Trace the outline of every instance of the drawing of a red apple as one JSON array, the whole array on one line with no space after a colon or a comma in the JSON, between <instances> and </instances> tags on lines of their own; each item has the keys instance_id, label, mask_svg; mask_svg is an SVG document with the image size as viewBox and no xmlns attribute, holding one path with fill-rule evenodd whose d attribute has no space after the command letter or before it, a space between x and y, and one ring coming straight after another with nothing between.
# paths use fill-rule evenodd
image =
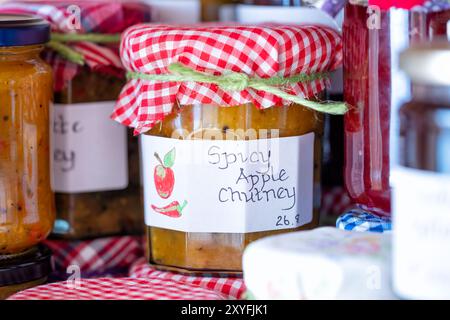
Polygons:
<instances>
[{"instance_id":1,"label":"drawing of a red apple","mask_svg":"<svg viewBox=\"0 0 450 320\"><path fill-rule=\"evenodd\" d=\"M154 155L160 164L155 167L154 174L154 179L155 185L157 192L161 198L165 199L169 198L172 193L174 187L175 179L173 170L171 168L173 167L175 160L175 148L170 151L164 156L164 161L162 161L158 154L157 155L156 151Z\"/></svg>"}]
</instances>

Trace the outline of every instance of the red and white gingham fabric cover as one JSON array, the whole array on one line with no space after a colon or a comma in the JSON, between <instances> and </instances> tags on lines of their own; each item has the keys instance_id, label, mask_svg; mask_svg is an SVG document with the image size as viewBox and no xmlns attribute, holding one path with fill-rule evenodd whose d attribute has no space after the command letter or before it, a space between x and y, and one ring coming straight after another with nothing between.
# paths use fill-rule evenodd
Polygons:
<instances>
[{"instance_id":1,"label":"red and white gingham fabric cover","mask_svg":"<svg viewBox=\"0 0 450 320\"><path fill-rule=\"evenodd\" d=\"M8 298L11 300L222 300L225 298L218 293L198 286L185 283L154 278L150 279L110 278L101 278L97 279L81 279L77 287L76 282L68 281L53 283L32 288L18 293Z\"/></svg>"},{"instance_id":2,"label":"red and white gingham fabric cover","mask_svg":"<svg viewBox=\"0 0 450 320\"><path fill-rule=\"evenodd\" d=\"M139 259L144 255L143 244L143 237L135 236L121 236L117 237L110 237L88 240L78 241L56 240L46 240L45 243L53 252L53 259L56 272L61 279L72 275L66 273L69 266L78 266L83 277L102 276L109 274L122 273L126 275L128 270L135 261Z\"/></svg>"},{"instance_id":3,"label":"red and white gingham fabric cover","mask_svg":"<svg viewBox=\"0 0 450 320\"><path fill-rule=\"evenodd\" d=\"M206 289L215 291L215 292L219 293L229 299L241 299L243 294L246 291L243 279L234 277L204 276L197 275L191 276L170 272L157 270L149 265L145 259L140 259L131 267L129 276L133 278L159 279L162 281L175 281L187 284L188 285L197 285Z\"/></svg>"},{"instance_id":4,"label":"red and white gingham fabric cover","mask_svg":"<svg viewBox=\"0 0 450 320\"><path fill-rule=\"evenodd\" d=\"M195 70L216 75L221 75L231 71L264 78L279 76L289 77L298 74L309 74L334 70L339 66L342 60L342 45L340 36L337 31L322 26L229 26L219 25L177 26L142 24L127 29L122 38L121 49L122 61L126 69L135 72L149 74L168 74L168 65L177 62ZM211 104L221 106L231 106L252 103L261 108L291 104L272 94L248 88L240 92L226 92L214 84L190 82L185 83L152 81L133 79L124 87L112 118L125 125L133 127L137 133L145 132L171 112L173 106L177 100L181 105L202 104ZM321 79L305 83L292 84L285 87L286 92L309 98L324 90L329 80Z\"/></svg>"},{"instance_id":5,"label":"red and white gingham fabric cover","mask_svg":"<svg viewBox=\"0 0 450 320\"><path fill-rule=\"evenodd\" d=\"M320 213L322 218L327 216L330 217L335 218L354 206L354 204L348 194L344 187L338 186L333 187L324 188L322 194L322 199Z\"/></svg>"},{"instance_id":6,"label":"red and white gingham fabric cover","mask_svg":"<svg viewBox=\"0 0 450 320\"><path fill-rule=\"evenodd\" d=\"M150 8L142 3L135 2L95 0L96 1L82 1L78 0L68 1L43 0L30 2L20 1L8 1L0 5L0 13L27 14L34 14L50 22L54 32L67 33L73 32L74 21L74 15L72 11L67 9L74 4L80 8L80 29L75 33L100 33L109 34L120 33L130 26L150 20ZM88 42L70 43L70 47L84 56L87 66L93 70L123 76L122 66L119 55L118 46L110 46L100 45ZM45 57L53 69L55 78L55 91L61 91L67 82L74 78L79 71L80 66L66 60L53 52L47 51Z\"/></svg>"}]
</instances>

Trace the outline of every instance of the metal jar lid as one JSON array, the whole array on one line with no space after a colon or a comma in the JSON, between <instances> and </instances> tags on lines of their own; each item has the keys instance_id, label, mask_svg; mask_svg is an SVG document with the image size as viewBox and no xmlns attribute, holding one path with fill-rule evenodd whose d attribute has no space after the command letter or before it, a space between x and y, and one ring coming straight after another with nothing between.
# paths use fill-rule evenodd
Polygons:
<instances>
[{"instance_id":1,"label":"metal jar lid","mask_svg":"<svg viewBox=\"0 0 450 320\"><path fill-rule=\"evenodd\" d=\"M13 14L0 14L0 47L24 46L31 45L35 45L47 43L50 39L50 24L45 20L39 17L31 15Z\"/></svg>"},{"instance_id":2,"label":"metal jar lid","mask_svg":"<svg viewBox=\"0 0 450 320\"><path fill-rule=\"evenodd\" d=\"M427 43L415 44L401 54L400 61L400 68L405 71L413 83L423 85L446 86L450 86L450 42L443 40L439 40Z\"/></svg>"},{"instance_id":3,"label":"metal jar lid","mask_svg":"<svg viewBox=\"0 0 450 320\"><path fill-rule=\"evenodd\" d=\"M34 281L40 279L47 277L52 272L51 254L51 250L45 246L39 245L35 251L31 254L29 254L16 258L4 260L0 263L0 287L16 285Z\"/></svg>"}]
</instances>

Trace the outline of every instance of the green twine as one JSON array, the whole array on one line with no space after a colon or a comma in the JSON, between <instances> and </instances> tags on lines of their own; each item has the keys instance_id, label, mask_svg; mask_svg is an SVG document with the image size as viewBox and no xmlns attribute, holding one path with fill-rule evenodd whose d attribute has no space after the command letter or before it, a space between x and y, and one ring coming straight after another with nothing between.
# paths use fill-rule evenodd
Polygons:
<instances>
[{"instance_id":1,"label":"green twine","mask_svg":"<svg viewBox=\"0 0 450 320\"><path fill-rule=\"evenodd\" d=\"M172 82L195 82L216 84L225 91L235 91L239 92L249 88L264 91L291 102L302 105L316 111L326 113L337 115L341 115L346 113L348 109L347 105L343 102L327 102L323 103L311 101L285 92L279 87L286 85L311 81L326 78L329 73L321 72L309 75L305 74L301 74L286 78L277 76L266 79L254 77L250 77L243 73L231 72L221 75L212 75L197 71L187 67L179 63L172 63L168 68L170 74L163 74L153 75L134 72L129 71L126 76L130 79L138 79L151 81Z\"/></svg>"},{"instance_id":2,"label":"green twine","mask_svg":"<svg viewBox=\"0 0 450 320\"><path fill-rule=\"evenodd\" d=\"M52 33L51 37L52 41L63 42L79 42L83 41L97 43L116 43L120 42L121 34L103 34L91 33L85 34L67 33Z\"/></svg>"},{"instance_id":3,"label":"green twine","mask_svg":"<svg viewBox=\"0 0 450 320\"><path fill-rule=\"evenodd\" d=\"M121 36L120 34L95 34L97 33L81 34L71 33L65 34L57 33L53 33L51 37L51 41L46 45L50 48L55 51L67 60L79 65L84 65L85 61L84 56L64 43L77 42L89 42L103 44L112 43L116 43L120 42Z\"/></svg>"}]
</instances>

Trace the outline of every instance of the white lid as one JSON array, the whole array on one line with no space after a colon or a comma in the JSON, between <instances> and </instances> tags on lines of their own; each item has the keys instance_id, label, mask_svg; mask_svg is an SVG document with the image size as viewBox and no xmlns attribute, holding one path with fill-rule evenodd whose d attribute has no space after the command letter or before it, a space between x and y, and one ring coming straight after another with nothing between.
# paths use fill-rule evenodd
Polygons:
<instances>
[{"instance_id":1,"label":"white lid","mask_svg":"<svg viewBox=\"0 0 450 320\"><path fill-rule=\"evenodd\" d=\"M249 24L264 23L284 23L307 24L317 24L329 27L337 31L341 31L336 21L328 14L320 9L307 7L268 6L241 5L236 5L236 16L237 22Z\"/></svg>"},{"instance_id":2,"label":"white lid","mask_svg":"<svg viewBox=\"0 0 450 320\"><path fill-rule=\"evenodd\" d=\"M327 227L313 230L291 233L265 238L249 245L244 254L243 261L244 277L247 288L257 299L389 299L393 297L390 285L390 249L391 237L387 234L352 232Z\"/></svg>"}]
</instances>

